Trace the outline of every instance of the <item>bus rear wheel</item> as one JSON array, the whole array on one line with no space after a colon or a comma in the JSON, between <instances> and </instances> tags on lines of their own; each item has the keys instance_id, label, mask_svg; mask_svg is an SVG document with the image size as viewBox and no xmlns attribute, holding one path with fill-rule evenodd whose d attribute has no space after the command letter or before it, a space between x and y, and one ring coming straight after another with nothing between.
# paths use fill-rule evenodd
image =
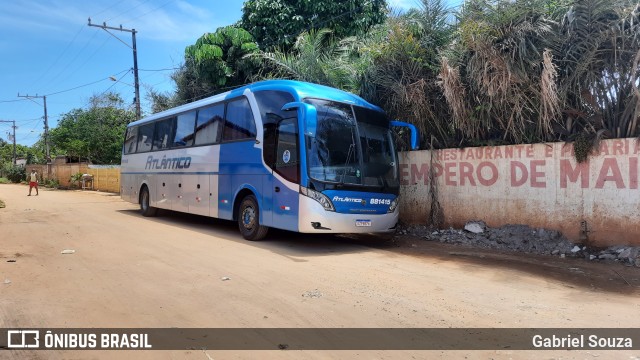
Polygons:
<instances>
[{"instance_id":1,"label":"bus rear wheel","mask_svg":"<svg viewBox=\"0 0 640 360\"><path fill-rule=\"evenodd\" d=\"M239 228L241 233L244 238L251 241L255 241L263 239L266 235L269 227L260 225L260 217L258 204L254 195L247 195L242 201L239 207L237 216Z\"/></svg>"},{"instance_id":2,"label":"bus rear wheel","mask_svg":"<svg viewBox=\"0 0 640 360\"><path fill-rule=\"evenodd\" d=\"M143 216L148 217L152 217L157 215L157 208L150 206L150 197L148 187L144 186L141 191L140 198L140 211Z\"/></svg>"}]
</instances>

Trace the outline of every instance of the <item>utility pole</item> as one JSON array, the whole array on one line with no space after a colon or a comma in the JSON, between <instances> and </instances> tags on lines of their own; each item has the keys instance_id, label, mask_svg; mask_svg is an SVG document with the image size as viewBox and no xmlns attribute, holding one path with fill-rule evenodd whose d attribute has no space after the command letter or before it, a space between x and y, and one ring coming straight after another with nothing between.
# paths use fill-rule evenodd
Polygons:
<instances>
[{"instance_id":1,"label":"utility pole","mask_svg":"<svg viewBox=\"0 0 640 360\"><path fill-rule=\"evenodd\" d=\"M0 122L12 123L13 135L12 134L13 146L13 164L15 165L17 164L16 149L16 129L15 120L0 120Z\"/></svg>"},{"instance_id":2,"label":"utility pole","mask_svg":"<svg viewBox=\"0 0 640 360\"><path fill-rule=\"evenodd\" d=\"M49 136L49 132L48 119L47 110L46 95L41 96L35 95L36 96L26 95L20 95L18 92L18 97L23 97L28 99L41 98L43 99L44 109L44 130L45 150L45 154L47 163L51 163L50 151Z\"/></svg>"},{"instance_id":3,"label":"utility pole","mask_svg":"<svg viewBox=\"0 0 640 360\"><path fill-rule=\"evenodd\" d=\"M107 26L106 21L101 25L91 24L91 18L88 18L88 26L97 27L101 28L127 46L133 50L133 63L134 79L135 97L136 115L136 119L140 119L141 117L140 97L139 84L138 69L137 58L136 35L137 31L134 29L124 29L121 24L120 27L113 27ZM128 32L132 33L132 44L131 46L107 30L114 30Z\"/></svg>"}]
</instances>

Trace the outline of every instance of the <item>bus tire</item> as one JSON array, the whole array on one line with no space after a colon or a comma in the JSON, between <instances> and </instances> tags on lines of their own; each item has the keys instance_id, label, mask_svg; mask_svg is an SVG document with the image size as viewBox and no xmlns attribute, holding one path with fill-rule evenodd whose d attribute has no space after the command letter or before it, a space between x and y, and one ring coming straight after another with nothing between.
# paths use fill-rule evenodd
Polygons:
<instances>
[{"instance_id":1,"label":"bus tire","mask_svg":"<svg viewBox=\"0 0 640 360\"><path fill-rule=\"evenodd\" d=\"M149 191L147 186L143 186L140 195L140 211L143 216L148 217L152 217L157 215L157 213L158 209L154 207L150 206L150 196Z\"/></svg>"},{"instance_id":2,"label":"bus tire","mask_svg":"<svg viewBox=\"0 0 640 360\"><path fill-rule=\"evenodd\" d=\"M255 241L263 239L266 235L269 228L265 226L260 225L260 215L257 201L254 195L246 195L243 199L239 207L237 216L238 220L239 230L244 238L251 241Z\"/></svg>"}]
</instances>

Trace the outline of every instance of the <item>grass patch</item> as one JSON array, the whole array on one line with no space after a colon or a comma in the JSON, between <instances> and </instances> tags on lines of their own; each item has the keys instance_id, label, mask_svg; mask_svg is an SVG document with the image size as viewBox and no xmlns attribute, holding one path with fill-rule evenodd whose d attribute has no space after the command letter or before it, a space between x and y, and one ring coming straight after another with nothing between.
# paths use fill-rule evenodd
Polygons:
<instances>
[{"instance_id":1,"label":"grass patch","mask_svg":"<svg viewBox=\"0 0 640 360\"><path fill-rule=\"evenodd\" d=\"M10 182L7 178L1 177L0 178L0 184L9 184Z\"/></svg>"},{"instance_id":2,"label":"grass patch","mask_svg":"<svg viewBox=\"0 0 640 360\"><path fill-rule=\"evenodd\" d=\"M5 208L5 204L1 199L0 202L0 208Z\"/></svg>"}]
</instances>

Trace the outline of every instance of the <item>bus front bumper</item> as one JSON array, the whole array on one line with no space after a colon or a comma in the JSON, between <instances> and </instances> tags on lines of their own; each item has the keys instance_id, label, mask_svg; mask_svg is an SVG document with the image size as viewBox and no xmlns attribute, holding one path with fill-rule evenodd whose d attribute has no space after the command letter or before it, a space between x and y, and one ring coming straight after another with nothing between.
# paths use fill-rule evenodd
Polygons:
<instances>
[{"instance_id":1,"label":"bus front bumper","mask_svg":"<svg viewBox=\"0 0 640 360\"><path fill-rule=\"evenodd\" d=\"M319 203L312 199L305 196L300 196L299 219L299 232L306 233L368 233L393 232L398 221L398 209L391 213L381 214L349 214L326 211Z\"/></svg>"}]
</instances>

